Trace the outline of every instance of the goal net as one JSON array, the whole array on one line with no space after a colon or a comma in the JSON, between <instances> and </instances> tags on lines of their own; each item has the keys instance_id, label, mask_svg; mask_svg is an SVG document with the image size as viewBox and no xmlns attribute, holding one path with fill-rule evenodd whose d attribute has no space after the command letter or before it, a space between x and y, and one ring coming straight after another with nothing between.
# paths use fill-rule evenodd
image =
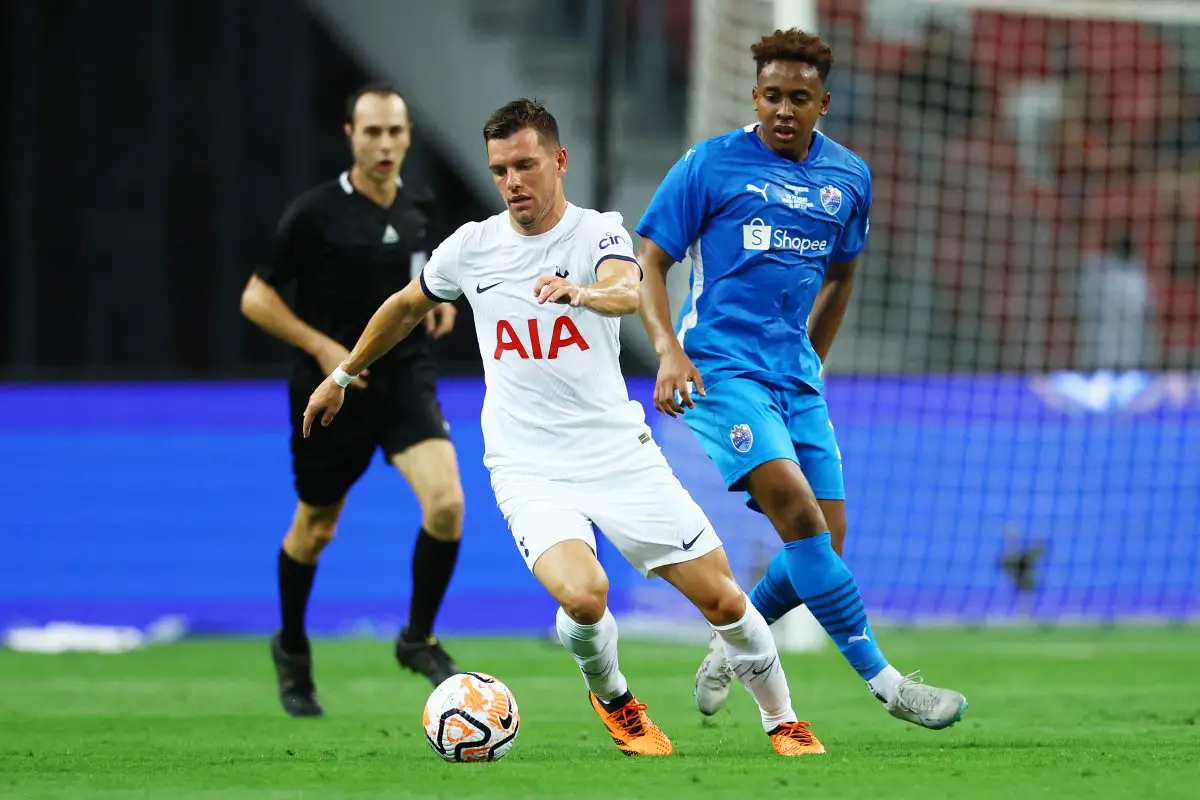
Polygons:
<instances>
[{"instance_id":1,"label":"goal net","mask_svg":"<svg viewBox=\"0 0 1200 800\"><path fill-rule=\"evenodd\" d=\"M826 367L827 395L844 460L849 532L845 555L875 616L903 622L1175 620L1200 616L1200 4L1185 2L938 0L693 0L688 144L753 122L751 43L778 27L811 28L833 47L832 104L820 130L862 155L872 169L874 194L870 243L860 262L852 307ZM728 493L684 426L667 423L659 435L686 484L702 499L727 542L739 579L750 584L777 545L769 528Z\"/></svg>"}]
</instances>

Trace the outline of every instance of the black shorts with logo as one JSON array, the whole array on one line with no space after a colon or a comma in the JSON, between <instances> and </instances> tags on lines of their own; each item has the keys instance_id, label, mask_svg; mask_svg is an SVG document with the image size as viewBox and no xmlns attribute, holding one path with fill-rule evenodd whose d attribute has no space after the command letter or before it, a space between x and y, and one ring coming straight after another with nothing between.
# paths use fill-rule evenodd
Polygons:
<instances>
[{"instance_id":1,"label":"black shorts with logo","mask_svg":"<svg viewBox=\"0 0 1200 800\"><path fill-rule=\"evenodd\" d=\"M416 444L430 439L449 439L448 428L436 395L436 367L431 357L424 354L405 360L404 368L379 381L372 380L373 375L366 376L367 389L346 388L344 406L327 428L315 421L308 439L302 437L302 418L310 396L320 381L319 375L307 379L296 377L289 384L289 399L292 428L291 447L295 488L301 501L314 506L327 506L338 502L366 471L377 447L387 460Z\"/></svg>"}]
</instances>

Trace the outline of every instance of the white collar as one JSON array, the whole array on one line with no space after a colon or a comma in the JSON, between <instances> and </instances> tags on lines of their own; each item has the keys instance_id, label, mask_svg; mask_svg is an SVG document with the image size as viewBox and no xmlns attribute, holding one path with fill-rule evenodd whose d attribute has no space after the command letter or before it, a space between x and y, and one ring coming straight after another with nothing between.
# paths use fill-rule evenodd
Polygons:
<instances>
[{"instance_id":1,"label":"white collar","mask_svg":"<svg viewBox=\"0 0 1200 800\"><path fill-rule=\"evenodd\" d=\"M349 171L344 171L339 177L339 182L345 194L349 195L354 193L354 189L349 176ZM403 187L403 182L399 175L396 177L396 183L397 187Z\"/></svg>"}]
</instances>

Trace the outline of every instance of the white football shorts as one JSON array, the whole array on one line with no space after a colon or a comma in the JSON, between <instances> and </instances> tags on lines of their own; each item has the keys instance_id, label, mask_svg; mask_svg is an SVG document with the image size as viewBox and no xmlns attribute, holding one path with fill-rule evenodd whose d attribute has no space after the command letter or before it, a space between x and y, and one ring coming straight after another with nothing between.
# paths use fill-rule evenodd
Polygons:
<instances>
[{"instance_id":1,"label":"white football shorts","mask_svg":"<svg viewBox=\"0 0 1200 800\"><path fill-rule=\"evenodd\" d=\"M696 559L723 545L707 517L678 480L658 448L630 459L625 470L592 480L570 480L494 469L491 477L498 504L520 552L531 572L540 556L559 542L575 539L583 541L596 551L595 527L644 577L653 577L652 571L659 567Z\"/></svg>"}]
</instances>

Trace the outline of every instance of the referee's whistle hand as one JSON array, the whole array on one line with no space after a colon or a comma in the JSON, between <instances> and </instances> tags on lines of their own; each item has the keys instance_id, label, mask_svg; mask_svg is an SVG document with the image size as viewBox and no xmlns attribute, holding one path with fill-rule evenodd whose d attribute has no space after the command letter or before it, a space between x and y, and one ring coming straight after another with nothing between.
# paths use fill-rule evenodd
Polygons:
<instances>
[{"instance_id":1,"label":"referee's whistle hand","mask_svg":"<svg viewBox=\"0 0 1200 800\"><path fill-rule=\"evenodd\" d=\"M451 303L440 303L428 312L424 320L426 332L433 339L439 339L451 332L454 328L457 311L456 307Z\"/></svg>"},{"instance_id":2,"label":"referee's whistle hand","mask_svg":"<svg viewBox=\"0 0 1200 800\"><path fill-rule=\"evenodd\" d=\"M303 438L308 438L312 429L313 421L319 417L322 427L326 427L331 423L343 404L345 390L334 381L331 375L323 381L311 395L303 416L302 431Z\"/></svg>"}]
</instances>

